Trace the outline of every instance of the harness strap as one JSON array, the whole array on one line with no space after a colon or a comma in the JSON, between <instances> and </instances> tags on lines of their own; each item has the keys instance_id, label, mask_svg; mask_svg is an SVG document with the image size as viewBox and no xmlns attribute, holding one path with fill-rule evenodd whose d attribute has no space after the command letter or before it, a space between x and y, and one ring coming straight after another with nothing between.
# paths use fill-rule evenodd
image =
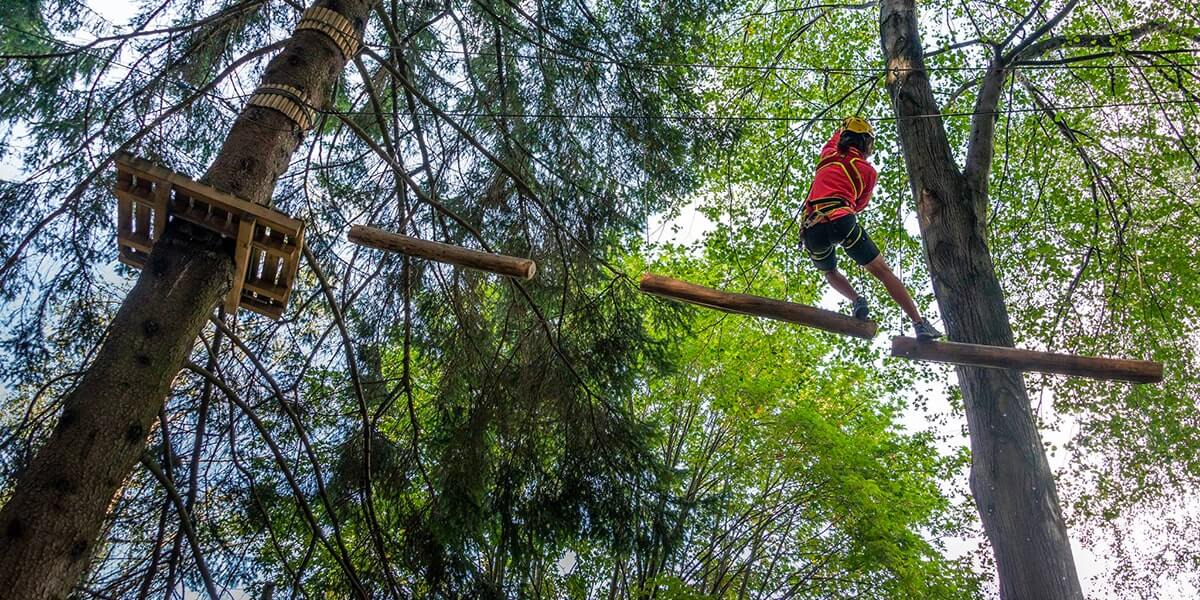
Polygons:
<instances>
[{"instance_id":1,"label":"harness strap","mask_svg":"<svg viewBox=\"0 0 1200 600\"><path fill-rule=\"evenodd\" d=\"M806 215L802 226L802 230L823 222L827 222L843 216L855 214L845 199L837 198L823 198L808 202L806 208Z\"/></svg>"}]
</instances>

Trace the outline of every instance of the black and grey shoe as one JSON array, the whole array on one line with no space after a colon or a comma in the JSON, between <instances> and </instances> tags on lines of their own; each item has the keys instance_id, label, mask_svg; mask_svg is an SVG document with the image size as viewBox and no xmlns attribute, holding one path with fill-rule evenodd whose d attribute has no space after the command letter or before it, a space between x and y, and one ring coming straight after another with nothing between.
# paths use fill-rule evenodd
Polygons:
<instances>
[{"instance_id":1,"label":"black and grey shoe","mask_svg":"<svg viewBox=\"0 0 1200 600\"><path fill-rule=\"evenodd\" d=\"M870 312L868 303L865 297L860 296L854 300L852 304L852 313L855 318L862 320L868 320Z\"/></svg>"},{"instance_id":2,"label":"black and grey shoe","mask_svg":"<svg viewBox=\"0 0 1200 600\"><path fill-rule=\"evenodd\" d=\"M936 329L930 322L928 318L924 318L919 322L913 324L916 337L919 340L935 340L942 337L943 333Z\"/></svg>"}]
</instances>

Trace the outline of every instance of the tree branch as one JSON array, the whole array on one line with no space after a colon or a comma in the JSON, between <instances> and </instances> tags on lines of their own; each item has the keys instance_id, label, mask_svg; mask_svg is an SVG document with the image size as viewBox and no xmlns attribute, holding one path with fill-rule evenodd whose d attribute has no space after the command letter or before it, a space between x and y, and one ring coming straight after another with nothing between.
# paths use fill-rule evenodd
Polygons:
<instances>
[{"instance_id":1,"label":"tree branch","mask_svg":"<svg viewBox=\"0 0 1200 600\"><path fill-rule=\"evenodd\" d=\"M219 600L220 597L204 559L201 548L191 521L191 515L185 506L182 498L175 487L156 462L147 455L143 455L141 462L153 475L163 487L178 513L181 527L189 543L201 577L210 596L214 600Z\"/></svg>"},{"instance_id":2,"label":"tree branch","mask_svg":"<svg viewBox=\"0 0 1200 600\"><path fill-rule=\"evenodd\" d=\"M984 77L973 112L971 131L963 174L968 185L980 192L976 198L986 198L987 186L994 152L995 132L995 125L998 119L998 106L1007 72L1000 60L994 60Z\"/></svg>"},{"instance_id":3,"label":"tree branch","mask_svg":"<svg viewBox=\"0 0 1200 600\"><path fill-rule=\"evenodd\" d=\"M1001 65L1008 65L1011 61L1013 57L1018 56L1024 51L1055 28L1075 7L1078 3L1078 0L1070 0L1064 7L1044 24L1027 37L1019 44L1002 57L1000 61Z\"/></svg>"},{"instance_id":4,"label":"tree branch","mask_svg":"<svg viewBox=\"0 0 1200 600\"><path fill-rule=\"evenodd\" d=\"M1122 41L1127 42L1136 41L1158 32L1168 31L1200 43L1200 36L1167 21L1156 19L1122 31L1108 34L1099 34L1071 36L1054 36L1035 43L1022 45L1005 55L1004 64L1008 66L1018 61L1022 61L1064 48L1116 48Z\"/></svg>"}]
</instances>

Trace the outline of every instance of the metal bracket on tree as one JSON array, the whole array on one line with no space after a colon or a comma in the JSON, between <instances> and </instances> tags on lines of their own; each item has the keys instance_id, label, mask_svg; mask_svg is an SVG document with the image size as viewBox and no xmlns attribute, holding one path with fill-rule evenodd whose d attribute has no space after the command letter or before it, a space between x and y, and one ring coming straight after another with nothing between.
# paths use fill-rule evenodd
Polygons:
<instances>
[{"instance_id":1,"label":"metal bracket on tree","mask_svg":"<svg viewBox=\"0 0 1200 600\"><path fill-rule=\"evenodd\" d=\"M138 268L144 268L154 243L161 238L169 221L179 219L234 240L235 275L233 285L224 303L225 310L232 314L240 306L277 320L285 309L297 271L303 243L304 222L270 208L241 199L139 158L123 154L116 159L117 179L114 192L118 200L118 242L120 262Z\"/></svg>"}]
</instances>

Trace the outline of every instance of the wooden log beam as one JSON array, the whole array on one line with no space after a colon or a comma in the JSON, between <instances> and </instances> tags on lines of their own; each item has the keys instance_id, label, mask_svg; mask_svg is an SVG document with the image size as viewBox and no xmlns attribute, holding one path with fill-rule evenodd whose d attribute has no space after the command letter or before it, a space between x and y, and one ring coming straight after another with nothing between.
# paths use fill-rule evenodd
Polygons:
<instances>
[{"instance_id":1,"label":"wooden log beam","mask_svg":"<svg viewBox=\"0 0 1200 600\"><path fill-rule=\"evenodd\" d=\"M1163 366L1161 362L1082 356L1002 347L951 342L918 341L914 338L899 336L892 338L892 356L921 360L973 366L1059 374L1107 380L1118 380L1139 383L1157 383L1163 379Z\"/></svg>"},{"instance_id":2,"label":"wooden log beam","mask_svg":"<svg viewBox=\"0 0 1200 600\"><path fill-rule=\"evenodd\" d=\"M411 237L361 225L352 225L348 235L349 241L366 246L396 252L449 264L487 271L529 281L536 273L536 264L532 260L471 250L461 247Z\"/></svg>"},{"instance_id":3,"label":"wooden log beam","mask_svg":"<svg viewBox=\"0 0 1200 600\"><path fill-rule=\"evenodd\" d=\"M639 287L642 292L724 311L774 319L812 327L835 333L867 339L873 338L877 330L877 323L805 305L745 294L725 292L662 276L647 273L642 276Z\"/></svg>"}]
</instances>

